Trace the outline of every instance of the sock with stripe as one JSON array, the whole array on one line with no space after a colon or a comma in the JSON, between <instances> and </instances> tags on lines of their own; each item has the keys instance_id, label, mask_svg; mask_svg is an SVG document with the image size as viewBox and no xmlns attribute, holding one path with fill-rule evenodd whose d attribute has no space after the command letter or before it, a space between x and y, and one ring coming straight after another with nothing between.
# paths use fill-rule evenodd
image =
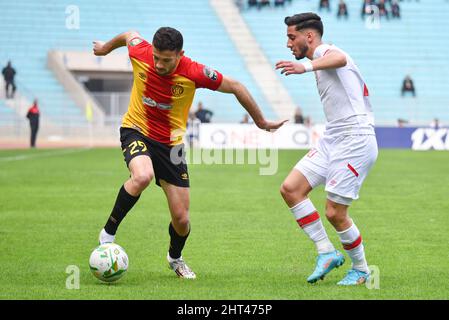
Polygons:
<instances>
[{"instance_id":1,"label":"sock with stripe","mask_svg":"<svg viewBox=\"0 0 449 320\"><path fill-rule=\"evenodd\" d=\"M318 213L312 202L307 198L290 209L294 216L298 224L315 244L319 255L320 254L327 253L335 251L335 249L328 237Z\"/></svg>"},{"instance_id":2,"label":"sock with stripe","mask_svg":"<svg viewBox=\"0 0 449 320\"><path fill-rule=\"evenodd\" d=\"M356 225L352 221L352 226L346 230L339 232L337 231L338 234L345 250L351 259L352 261L352 268L364 272L369 273L369 270L365 256L361 235Z\"/></svg>"}]
</instances>

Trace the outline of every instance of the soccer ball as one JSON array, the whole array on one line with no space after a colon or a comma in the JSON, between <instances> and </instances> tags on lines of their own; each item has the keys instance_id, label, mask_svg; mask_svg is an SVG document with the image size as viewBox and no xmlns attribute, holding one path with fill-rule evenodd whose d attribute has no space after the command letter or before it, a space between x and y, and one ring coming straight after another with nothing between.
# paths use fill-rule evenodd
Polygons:
<instances>
[{"instance_id":1,"label":"soccer ball","mask_svg":"<svg viewBox=\"0 0 449 320\"><path fill-rule=\"evenodd\" d=\"M128 257L124 249L118 245L114 243L107 243L96 247L90 256L89 263L90 269L96 278L105 282L113 282L121 278L126 272L128 268L129 262Z\"/></svg>"}]
</instances>

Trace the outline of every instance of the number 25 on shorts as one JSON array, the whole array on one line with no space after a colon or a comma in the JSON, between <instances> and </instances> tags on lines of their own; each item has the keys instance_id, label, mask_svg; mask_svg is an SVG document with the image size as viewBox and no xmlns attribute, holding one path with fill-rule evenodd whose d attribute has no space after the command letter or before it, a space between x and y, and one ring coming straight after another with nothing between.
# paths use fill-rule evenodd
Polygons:
<instances>
[{"instance_id":1,"label":"number 25 on shorts","mask_svg":"<svg viewBox=\"0 0 449 320\"><path fill-rule=\"evenodd\" d=\"M130 143L128 147L130 148L130 155L132 155L138 152L145 152L147 149L146 145L141 141L132 141L134 142Z\"/></svg>"}]
</instances>

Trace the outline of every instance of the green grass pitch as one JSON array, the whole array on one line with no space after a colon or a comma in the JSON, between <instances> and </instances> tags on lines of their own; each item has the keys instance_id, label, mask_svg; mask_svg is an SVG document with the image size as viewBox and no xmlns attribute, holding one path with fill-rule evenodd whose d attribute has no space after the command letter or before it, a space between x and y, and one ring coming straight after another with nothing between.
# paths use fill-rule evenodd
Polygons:
<instances>
[{"instance_id":1,"label":"green grass pitch","mask_svg":"<svg viewBox=\"0 0 449 320\"><path fill-rule=\"evenodd\" d=\"M350 209L350 214L362 232L368 263L379 268L380 288L370 290L365 287L343 288L335 286L350 266L349 257L343 267L333 271L322 281L310 286L305 280L313 270L316 254L314 246L297 225L279 193L279 185L305 151L280 151L278 174L261 177L258 165L190 165L192 232L182 255L197 274L195 281L179 280L167 265L169 213L163 192L153 182L119 228L117 243L124 247L130 259L129 272L113 285L101 283L89 272L88 257L96 246L98 233L108 217L118 190L128 175L121 153L118 149L0 151L0 299L290 299L449 299L449 152L419 152L381 149L378 160L363 186L359 198ZM80 289L66 289L66 267L73 264L80 268ZM312 191L311 198L324 219L325 194L323 188ZM323 221L334 246L341 249L337 236L329 223Z\"/></svg>"}]
</instances>

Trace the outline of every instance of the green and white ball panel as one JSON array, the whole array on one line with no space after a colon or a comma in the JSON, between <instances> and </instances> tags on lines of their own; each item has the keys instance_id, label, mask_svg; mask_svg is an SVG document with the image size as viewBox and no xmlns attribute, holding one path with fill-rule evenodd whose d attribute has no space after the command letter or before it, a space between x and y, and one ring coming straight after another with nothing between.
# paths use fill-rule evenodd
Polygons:
<instances>
[{"instance_id":1,"label":"green and white ball panel","mask_svg":"<svg viewBox=\"0 0 449 320\"><path fill-rule=\"evenodd\" d=\"M103 281L108 282L112 282L117 280L121 278L126 272L128 268L129 262L128 257L124 249L120 246L114 243L108 243L99 246L95 248L90 257L89 262L90 269L94 276Z\"/></svg>"}]
</instances>

